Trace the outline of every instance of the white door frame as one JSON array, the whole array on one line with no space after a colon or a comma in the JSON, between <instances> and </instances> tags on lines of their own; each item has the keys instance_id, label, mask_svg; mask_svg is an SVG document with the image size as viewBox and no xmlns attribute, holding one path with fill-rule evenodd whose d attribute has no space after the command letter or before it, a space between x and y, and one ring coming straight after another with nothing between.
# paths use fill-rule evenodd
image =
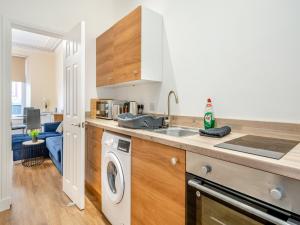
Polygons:
<instances>
[{"instance_id":1,"label":"white door frame","mask_svg":"<svg viewBox=\"0 0 300 225\"><path fill-rule=\"evenodd\" d=\"M11 194L12 190L12 170L13 160L11 148L11 77L11 51L12 47L11 40L11 29L15 28L44 35L50 36L63 39L64 35L60 32L54 31L50 29L43 27L39 27L6 18L0 15L0 212L5 210L10 209L12 202Z\"/></svg>"},{"instance_id":2,"label":"white door frame","mask_svg":"<svg viewBox=\"0 0 300 225\"><path fill-rule=\"evenodd\" d=\"M11 117L11 72L10 74L11 68L11 25L9 21L5 18L0 16L0 82L0 211L6 210L10 208L11 204L11 193L12 171L12 160L11 141L11 129L10 125Z\"/></svg>"}]
</instances>

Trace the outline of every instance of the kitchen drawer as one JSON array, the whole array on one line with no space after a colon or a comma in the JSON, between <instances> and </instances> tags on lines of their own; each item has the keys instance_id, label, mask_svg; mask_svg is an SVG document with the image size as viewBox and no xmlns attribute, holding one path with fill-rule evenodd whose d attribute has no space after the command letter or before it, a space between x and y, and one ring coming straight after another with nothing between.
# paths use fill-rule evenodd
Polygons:
<instances>
[{"instance_id":1,"label":"kitchen drawer","mask_svg":"<svg viewBox=\"0 0 300 225\"><path fill-rule=\"evenodd\" d=\"M197 221L198 225L217 225L228 224L249 225L262 225L262 223L258 222L255 220L243 214L224 205L205 196L201 196L201 207L199 207L199 208L201 212L196 212L201 214L202 215L197 218L201 218L201 221Z\"/></svg>"}]
</instances>

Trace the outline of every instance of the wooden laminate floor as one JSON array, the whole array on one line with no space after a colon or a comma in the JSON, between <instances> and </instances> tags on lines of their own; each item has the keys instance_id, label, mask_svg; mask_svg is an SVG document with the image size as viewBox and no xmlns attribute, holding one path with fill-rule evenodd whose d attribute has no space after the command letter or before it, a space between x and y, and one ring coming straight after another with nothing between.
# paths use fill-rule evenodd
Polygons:
<instances>
[{"instance_id":1,"label":"wooden laminate floor","mask_svg":"<svg viewBox=\"0 0 300 225\"><path fill-rule=\"evenodd\" d=\"M109 224L102 215L95 207L87 197L85 210L81 211L75 206L68 207L67 205L70 201L66 195L62 191L62 178L50 160L47 160L40 166L32 168L27 168L20 165L14 165L13 172L13 187L12 200L13 204L11 210L0 213L0 225L107 225Z\"/></svg>"}]
</instances>

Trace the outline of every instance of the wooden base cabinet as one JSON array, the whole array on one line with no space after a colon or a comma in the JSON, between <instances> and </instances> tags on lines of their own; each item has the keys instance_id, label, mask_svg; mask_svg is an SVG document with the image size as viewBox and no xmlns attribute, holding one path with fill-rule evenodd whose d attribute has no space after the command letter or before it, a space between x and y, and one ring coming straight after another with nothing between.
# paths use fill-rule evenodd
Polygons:
<instances>
[{"instance_id":1,"label":"wooden base cabinet","mask_svg":"<svg viewBox=\"0 0 300 225\"><path fill-rule=\"evenodd\" d=\"M185 225L185 151L148 141L135 138L132 138L132 221L131 225Z\"/></svg>"},{"instance_id":2,"label":"wooden base cabinet","mask_svg":"<svg viewBox=\"0 0 300 225\"><path fill-rule=\"evenodd\" d=\"M103 129L88 125L86 127L86 162L85 179L85 183L86 189L95 199L94 203L96 204L97 208L101 209L101 149L102 147L101 142L103 131Z\"/></svg>"},{"instance_id":3,"label":"wooden base cabinet","mask_svg":"<svg viewBox=\"0 0 300 225\"><path fill-rule=\"evenodd\" d=\"M96 43L96 81L97 87L108 86L125 85L151 81L160 82L162 78L162 16L146 8L140 6L123 18L97 38Z\"/></svg>"},{"instance_id":4,"label":"wooden base cabinet","mask_svg":"<svg viewBox=\"0 0 300 225\"><path fill-rule=\"evenodd\" d=\"M54 122L59 122L63 121L63 114L60 114L56 113L52 116L54 117Z\"/></svg>"}]
</instances>

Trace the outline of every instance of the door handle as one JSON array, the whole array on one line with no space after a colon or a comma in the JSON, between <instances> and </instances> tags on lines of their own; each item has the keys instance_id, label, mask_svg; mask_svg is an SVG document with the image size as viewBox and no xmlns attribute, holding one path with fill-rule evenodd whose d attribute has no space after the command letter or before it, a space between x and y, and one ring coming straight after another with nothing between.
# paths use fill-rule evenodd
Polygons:
<instances>
[{"instance_id":1,"label":"door handle","mask_svg":"<svg viewBox=\"0 0 300 225\"><path fill-rule=\"evenodd\" d=\"M81 126L81 124L79 123L73 123L70 125L75 126L76 126L80 128Z\"/></svg>"},{"instance_id":2,"label":"door handle","mask_svg":"<svg viewBox=\"0 0 300 225\"><path fill-rule=\"evenodd\" d=\"M273 216L257 209L251 206L236 200L204 186L200 184L195 180L188 180L188 185L193 187L200 191L201 191L212 196L229 204L249 213L261 218L274 224L283 225L290 225L289 223Z\"/></svg>"}]
</instances>

